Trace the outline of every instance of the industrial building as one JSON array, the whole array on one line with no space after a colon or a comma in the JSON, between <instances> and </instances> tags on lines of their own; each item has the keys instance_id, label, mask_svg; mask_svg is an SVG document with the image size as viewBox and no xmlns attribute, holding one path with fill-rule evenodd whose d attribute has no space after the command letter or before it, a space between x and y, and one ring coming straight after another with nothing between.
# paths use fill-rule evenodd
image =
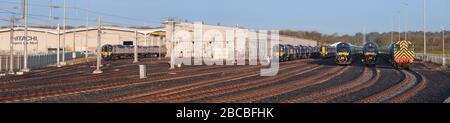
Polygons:
<instances>
[{"instance_id":1,"label":"industrial building","mask_svg":"<svg viewBox=\"0 0 450 123\"><path fill-rule=\"evenodd\" d=\"M178 56L182 55L190 57L205 57L203 56L195 56L195 50L200 50L200 55L210 55L214 58L221 59L229 59L234 56L244 56L248 58L249 54L250 45L258 46L259 44L249 44L250 38L249 34L254 32L257 36L255 40L265 40L263 39L259 39L260 32L253 30L235 26L234 27L217 25L208 25L201 23L197 23L198 29L196 29L196 24L194 23L168 21L165 23L166 37L166 45L168 50L168 54L171 54L173 45L187 42L192 43L192 47L199 45L200 49L198 49L187 47L181 47L185 49L177 49L177 52L173 55ZM317 41L310 40L286 36L280 35L279 38L279 43L282 44L300 45L309 46L317 46ZM189 33L183 36L173 37L174 33L181 30L185 33ZM202 37L196 37L194 31L201 30ZM201 38L201 43L203 44L195 44L195 38ZM269 44L271 40L271 34L267 34L267 40ZM219 47L213 46L212 42L220 42ZM209 48L213 49L209 54L205 49ZM230 50L234 50L235 55L230 55ZM212 35L206 36L207 33L213 33ZM231 44L234 44L234 46L228 47L226 47ZM238 40L238 38L242 38L243 36L244 40ZM271 51L269 46L267 51ZM244 42L238 42L240 41L246 41ZM240 52L241 54L237 54Z\"/></svg>"},{"instance_id":2,"label":"industrial building","mask_svg":"<svg viewBox=\"0 0 450 123\"><path fill-rule=\"evenodd\" d=\"M58 34L57 27L30 27L28 30L28 38L29 40L28 51L31 55L35 54L54 53L58 46L58 42L60 37L60 49L65 48L66 51L78 51L82 52L84 51L95 52L97 47L97 39L98 31L96 26L90 27L69 27L64 31L62 26ZM101 45L109 44L116 45L116 44L133 45L137 38L137 44L141 46L162 46L167 48L167 53L170 54L172 50L173 42L181 42L177 39L173 39L176 41L171 41L172 39L172 34L178 30L186 30L193 34L189 40L190 41L194 41L193 36L194 23L169 21L166 21L162 27L158 28L134 28L114 26L102 26L101 31ZM15 32L13 34L14 52L23 52L24 31L24 27L15 27L13 31L11 31L10 27L0 27L0 54L5 55L10 53L10 42L11 32ZM315 41L291 37L285 36L280 36L280 44L288 44L312 46L316 46L317 42ZM213 29L225 34L227 30L239 30L242 32L247 33L251 30L244 28L202 24L203 33ZM223 40L224 42L226 40L224 35ZM64 37L65 39L65 45L64 42Z\"/></svg>"},{"instance_id":3,"label":"industrial building","mask_svg":"<svg viewBox=\"0 0 450 123\"><path fill-rule=\"evenodd\" d=\"M57 49L58 45L59 37L61 42L61 50L63 47L68 51L87 51L94 52L97 47L97 36L98 34L97 27L93 26L94 27L77 27L65 30L65 34L62 26L59 34L56 27L49 27L45 28L39 27L32 27L28 29L28 40L29 38L28 52L31 54L48 53L52 53ZM102 32L101 34L102 44L129 44L133 45L136 38L138 45L147 46L158 46L163 45L164 37L164 28L141 29L107 26L102 26ZM2 54L9 53L10 47L11 28L7 27L2 27L4 28L0 28L0 53ZM14 36L13 40L14 48L14 52L22 52L24 47L23 45L24 37L24 27L16 27L13 34ZM63 41L65 37L65 46Z\"/></svg>"}]
</instances>

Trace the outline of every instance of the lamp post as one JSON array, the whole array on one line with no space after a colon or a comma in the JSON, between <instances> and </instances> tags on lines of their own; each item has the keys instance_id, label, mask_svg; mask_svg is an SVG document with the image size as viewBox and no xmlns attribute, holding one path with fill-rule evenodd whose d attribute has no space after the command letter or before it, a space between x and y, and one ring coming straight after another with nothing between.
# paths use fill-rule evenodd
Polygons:
<instances>
[{"instance_id":1,"label":"lamp post","mask_svg":"<svg viewBox=\"0 0 450 123\"><path fill-rule=\"evenodd\" d=\"M405 23L405 40L408 40L408 8L409 4L407 3L401 3L403 4L405 8L404 7L405 15L405 19L404 17Z\"/></svg>"},{"instance_id":2,"label":"lamp post","mask_svg":"<svg viewBox=\"0 0 450 123\"><path fill-rule=\"evenodd\" d=\"M135 30L135 35L134 50L134 59L133 63L137 63L138 61L138 32L139 31Z\"/></svg>"},{"instance_id":3,"label":"lamp post","mask_svg":"<svg viewBox=\"0 0 450 123\"><path fill-rule=\"evenodd\" d=\"M65 53L66 49L65 51L66 41L66 7L67 9L66 2L67 4L66 0L64 0L64 12L62 13L64 13L63 17L64 15L63 20L63 41L62 46L63 44L62 49L63 50L62 57L62 62L60 64L63 66L67 65L66 64L65 59L65 55L66 51Z\"/></svg>"},{"instance_id":4,"label":"lamp post","mask_svg":"<svg viewBox=\"0 0 450 123\"><path fill-rule=\"evenodd\" d=\"M24 46L24 60L23 58L24 62L23 62L24 64L24 69L23 67L22 72L30 72L30 69L28 67L28 50L27 52L28 48L28 0L24 0L24 15L25 27L24 34L25 32L24 37L25 37L23 42Z\"/></svg>"},{"instance_id":5,"label":"lamp post","mask_svg":"<svg viewBox=\"0 0 450 123\"><path fill-rule=\"evenodd\" d=\"M8 74L14 74L13 61L14 63L13 57L14 59L13 54L14 49L13 51L14 46L13 48L14 44L14 26L16 17L15 19L14 15L11 19L10 24L11 22L10 35L10 59L8 60L10 60L9 64L10 62L9 67L10 67L9 70Z\"/></svg>"},{"instance_id":6,"label":"lamp post","mask_svg":"<svg viewBox=\"0 0 450 123\"><path fill-rule=\"evenodd\" d=\"M401 41L402 32L401 31L401 13L402 12L398 11L398 39L399 37L398 41Z\"/></svg>"},{"instance_id":7,"label":"lamp post","mask_svg":"<svg viewBox=\"0 0 450 123\"><path fill-rule=\"evenodd\" d=\"M76 31L73 31L73 46L72 59L75 59L76 57Z\"/></svg>"},{"instance_id":8,"label":"lamp post","mask_svg":"<svg viewBox=\"0 0 450 123\"><path fill-rule=\"evenodd\" d=\"M424 46L423 48L425 49L423 49L425 61L427 60L427 44L426 29L426 0L423 0L423 24L424 40Z\"/></svg>"},{"instance_id":9,"label":"lamp post","mask_svg":"<svg viewBox=\"0 0 450 123\"><path fill-rule=\"evenodd\" d=\"M88 46L88 38L89 34L88 36L89 26L88 28L89 24L89 11L88 11L89 9L87 9L86 12L86 26L85 41L85 50L84 48L86 62L88 62L88 56L89 58L88 49L89 49ZM88 8L89 8L89 1L87 7Z\"/></svg>"},{"instance_id":10,"label":"lamp post","mask_svg":"<svg viewBox=\"0 0 450 123\"><path fill-rule=\"evenodd\" d=\"M443 35L442 40L442 68L446 68L447 67L446 64L445 49L445 26L443 26L441 27L442 31L442 37Z\"/></svg>"},{"instance_id":11,"label":"lamp post","mask_svg":"<svg viewBox=\"0 0 450 123\"><path fill-rule=\"evenodd\" d=\"M57 30L58 40L57 55L57 67L61 67L60 60L60 51L61 45L60 47L61 43L61 39L60 28L60 24L57 24Z\"/></svg>"}]
</instances>

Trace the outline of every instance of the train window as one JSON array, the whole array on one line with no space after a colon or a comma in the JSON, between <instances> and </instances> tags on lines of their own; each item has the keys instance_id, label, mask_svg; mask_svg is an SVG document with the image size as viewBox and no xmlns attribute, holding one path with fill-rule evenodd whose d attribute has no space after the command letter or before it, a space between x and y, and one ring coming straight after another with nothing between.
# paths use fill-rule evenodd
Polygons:
<instances>
[{"instance_id":1,"label":"train window","mask_svg":"<svg viewBox=\"0 0 450 123\"><path fill-rule=\"evenodd\" d=\"M414 45L413 44L409 44L408 48L412 51L414 51Z\"/></svg>"},{"instance_id":2,"label":"train window","mask_svg":"<svg viewBox=\"0 0 450 123\"><path fill-rule=\"evenodd\" d=\"M369 48L368 46L366 50L372 52L373 52L377 50L376 47L372 46L369 46Z\"/></svg>"},{"instance_id":3,"label":"train window","mask_svg":"<svg viewBox=\"0 0 450 123\"><path fill-rule=\"evenodd\" d=\"M113 51L112 50L112 46L108 45L106 45L102 47L102 51L109 52Z\"/></svg>"},{"instance_id":4,"label":"train window","mask_svg":"<svg viewBox=\"0 0 450 123\"><path fill-rule=\"evenodd\" d=\"M348 52L349 47L341 46L343 47L340 47L338 48L338 52Z\"/></svg>"},{"instance_id":5,"label":"train window","mask_svg":"<svg viewBox=\"0 0 450 123\"><path fill-rule=\"evenodd\" d=\"M48 48L48 52L51 53L56 53L58 48ZM60 48L60 51L62 51L62 48Z\"/></svg>"},{"instance_id":6,"label":"train window","mask_svg":"<svg viewBox=\"0 0 450 123\"><path fill-rule=\"evenodd\" d=\"M412 45L409 45L408 49L411 51L414 51L414 45L410 44Z\"/></svg>"},{"instance_id":7,"label":"train window","mask_svg":"<svg viewBox=\"0 0 450 123\"><path fill-rule=\"evenodd\" d=\"M394 50L399 50L399 45L395 44L397 45L394 45Z\"/></svg>"}]
</instances>

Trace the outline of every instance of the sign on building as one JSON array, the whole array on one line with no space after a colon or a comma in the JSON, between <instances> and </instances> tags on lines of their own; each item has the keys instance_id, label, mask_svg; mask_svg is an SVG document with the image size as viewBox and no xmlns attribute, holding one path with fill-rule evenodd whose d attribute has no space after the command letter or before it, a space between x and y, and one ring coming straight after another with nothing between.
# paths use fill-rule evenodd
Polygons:
<instances>
[{"instance_id":1,"label":"sign on building","mask_svg":"<svg viewBox=\"0 0 450 123\"><path fill-rule=\"evenodd\" d=\"M27 38L28 42L28 44L37 44L38 42L38 37L36 36L26 36L28 37L22 36L16 36L14 39L14 44L23 44Z\"/></svg>"}]
</instances>

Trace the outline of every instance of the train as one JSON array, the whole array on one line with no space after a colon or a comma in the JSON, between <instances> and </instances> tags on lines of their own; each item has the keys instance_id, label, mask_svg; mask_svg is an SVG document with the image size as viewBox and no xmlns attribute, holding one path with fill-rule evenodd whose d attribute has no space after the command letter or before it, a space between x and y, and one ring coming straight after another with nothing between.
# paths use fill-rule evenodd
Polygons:
<instances>
[{"instance_id":1,"label":"train","mask_svg":"<svg viewBox=\"0 0 450 123\"><path fill-rule=\"evenodd\" d=\"M319 50L320 50L320 57L323 58L327 58L335 56L336 52L336 47L330 46L321 46Z\"/></svg>"},{"instance_id":2,"label":"train","mask_svg":"<svg viewBox=\"0 0 450 123\"><path fill-rule=\"evenodd\" d=\"M112 60L121 59L134 58L134 50L135 46L131 45L112 45L108 44L102 46L101 53L102 58L104 61L108 61ZM166 51L167 51L165 47L155 46L137 46L137 50L138 56L139 58L158 57L160 56L163 57L167 54Z\"/></svg>"},{"instance_id":3,"label":"train","mask_svg":"<svg viewBox=\"0 0 450 123\"><path fill-rule=\"evenodd\" d=\"M376 43L372 42L369 42L365 44L364 45L362 49L363 56L362 61L365 65L370 66L376 65L377 59L378 61L379 51L379 47Z\"/></svg>"},{"instance_id":4,"label":"train","mask_svg":"<svg viewBox=\"0 0 450 123\"><path fill-rule=\"evenodd\" d=\"M303 59L320 57L320 48L318 47L304 46L300 45L294 46L295 45L285 44L287 45L280 44L278 48L279 48L279 50L276 54L276 55L279 59L281 62L294 60L299 59Z\"/></svg>"},{"instance_id":5,"label":"train","mask_svg":"<svg viewBox=\"0 0 450 123\"><path fill-rule=\"evenodd\" d=\"M276 56L278 57L280 62L282 62L286 60L287 58L287 54L288 56L287 50L285 46L286 45L281 45L281 44L276 48L279 48L278 52L276 52Z\"/></svg>"},{"instance_id":6,"label":"train","mask_svg":"<svg viewBox=\"0 0 450 123\"><path fill-rule=\"evenodd\" d=\"M394 68L402 68L409 69L410 65L414 63L415 58L414 45L409 41L404 40L393 43L389 47L389 60L392 64Z\"/></svg>"},{"instance_id":7,"label":"train","mask_svg":"<svg viewBox=\"0 0 450 123\"><path fill-rule=\"evenodd\" d=\"M359 53L361 48L357 46L351 45L353 44L343 42L336 45L336 50L335 59L337 64L340 65L348 65L352 64L354 55Z\"/></svg>"},{"instance_id":8,"label":"train","mask_svg":"<svg viewBox=\"0 0 450 123\"><path fill-rule=\"evenodd\" d=\"M285 59L288 60L292 60L297 59L296 56L296 50L294 46L290 45L286 45L286 48L288 52L287 56L288 55L289 56Z\"/></svg>"}]
</instances>

